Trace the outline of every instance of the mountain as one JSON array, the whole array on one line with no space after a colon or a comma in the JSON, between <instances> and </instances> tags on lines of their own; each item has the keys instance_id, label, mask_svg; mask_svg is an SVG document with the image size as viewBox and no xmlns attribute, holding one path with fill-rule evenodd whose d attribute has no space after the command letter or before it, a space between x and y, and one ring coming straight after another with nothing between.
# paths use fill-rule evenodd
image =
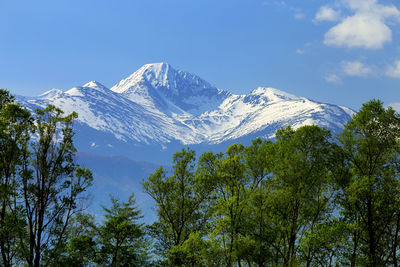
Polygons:
<instances>
[{"instance_id":1,"label":"mountain","mask_svg":"<svg viewBox=\"0 0 400 267\"><path fill-rule=\"evenodd\" d=\"M55 88L36 97L17 96L18 101L33 112L37 108L43 108L50 104L60 107L67 114L76 111L79 116L74 127L75 132L74 143L78 150L77 160L80 165L94 171L94 184L90 191L93 197L93 203L89 209L96 214L101 214L102 210L99 204L109 206L108 193L126 200L133 191L143 212L145 221L150 222L154 220L155 215L151 208L153 203L150 197L143 193L140 182L162 165L171 165L172 154L189 145L199 155L205 151L223 152L232 143L241 142L247 145L256 137L272 139L277 129L290 125L295 128L305 125L314 124L327 128L336 133L342 130L345 124L355 112L345 107L322 103L294 95L272 88L259 87L247 94L237 95L225 90L218 89L196 75L175 69L165 62L145 65L128 77L109 89L100 83L92 81L64 92Z\"/></svg>"},{"instance_id":2,"label":"mountain","mask_svg":"<svg viewBox=\"0 0 400 267\"><path fill-rule=\"evenodd\" d=\"M304 125L316 124L338 133L355 112L347 108L318 102L286 93L277 89L260 87L245 95L237 95L215 87L196 75L175 69L167 63L146 64L128 77L109 89L98 82L92 81L64 92L53 89L35 98L21 97L17 98L24 105L33 110L37 107L44 107L52 103L68 113L75 111L80 115L76 127L76 143L79 150L114 155L123 154L135 159L144 159L158 162L162 158L170 160L170 155L182 146L213 147L257 137L273 138L276 130L284 126L300 127Z\"/></svg>"},{"instance_id":3,"label":"mountain","mask_svg":"<svg viewBox=\"0 0 400 267\"><path fill-rule=\"evenodd\" d=\"M127 78L121 81L110 89L113 91L119 93L136 103L154 111L160 111L170 115L174 113L181 114L188 113L194 115L198 115L206 111L214 109L230 94L228 92L216 88L196 75L187 72L176 70L166 63L157 63L153 64L146 64Z\"/></svg>"}]
</instances>

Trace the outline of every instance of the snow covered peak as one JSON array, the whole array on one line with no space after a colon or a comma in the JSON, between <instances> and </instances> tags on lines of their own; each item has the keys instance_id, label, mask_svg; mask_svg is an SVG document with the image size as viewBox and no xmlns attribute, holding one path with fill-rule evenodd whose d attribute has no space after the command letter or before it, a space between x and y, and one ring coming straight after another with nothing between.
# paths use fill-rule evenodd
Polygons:
<instances>
[{"instance_id":1,"label":"snow covered peak","mask_svg":"<svg viewBox=\"0 0 400 267\"><path fill-rule=\"evenodd\" d=\"M128 90L130 86L134 85L134 84L147 81L154 85L168 86L168 81L171 80L176 71L169 64L165 63L154 63L150 64L146 64L140 68L127 78L123 80L117 85L112 88L112 90L118 92L122 92Z\"/></svg>"},{"instance_id":2,"label":"snow covered peak","mask_svg":"<svg viewBox=\"0 0 400 267\"><path fill-rule=\"evenodd\" d=\"M172 111L181 110L195 114L199 114L211 108L215 108L230 94L225 91L216 88L201 78L191 73L175 69L170 65L166 63L152 63L143 66L127 78L121 81L110 89L123 95L132 101L144 106L151 107L160 111L168 113Z\"/></svg>"},{"instance_id":3,"label":"snow covered peak","mask_svg":"<svg viewBox=\"0 0 400 267\"><path fill-rule=\"evenodd\" d=\"M250 95L259 95L267 97L271 99L271 100L279 99L285 99L289 100L300 99L300 97L288 93L274 88L266 87L258 87L251 92Z\"/></svg>"},{"instance_id":4,"label":"snow covered peak","mask_svg":"<svg viewBox=\"0 0 400 267\"><path fill-rule=\"evenodd\" d=\"M58 89L54 89L54 88L50 90L40 95L39 94L39 98L46 98L48 99L53 98L59 96L63 94L63 91Z\"/></svg>"},{"instance_id":5,"label":"snow covered peak","mask_svg":"<svg viewBox=\"0 0 400 267\"><path fill-rule=\"evenodd\" d=\"M299 97L296 96L274 88L258 87L245 96L243 100L245 104L246 103L253 105L266 105L277 102L286 101L300 100L304 100L303 98Z\"/></svg>"},{"instance_id":6,"label":"snow covered peak","mask_svg":"<svg viewBox=\"0 0 400 267\"><path fill-rule=\"evenodd\" d=\"M47 92L38 98L18 98L33 110L37 106L44 107L48 104L53 104L61 108L67 113L77 110L82 127L87 127L95 131L106 133L108 137L113 136L117 139L138 144L160 143L164 146L169 143L179 142L185 144L218 143L258 136L272 139L276 130L289 124L295 129L303 125L316 124L337 131L343 129L343 125L349 120L354 112L347 108L317 102L272 88L258 87L246 95L235 95L223 90L218 89L197 76L193 74L175 69L166 63L155 63L145 65L109 90L104 86L96 81L92 81L82 86L75 87L65 92L54 89ZM99 135L99 139L91 138L90 143L102 142L104 138ZM84 140L89 137L81 135Z\"/></svg>"},{"instance_id":7,"label":"snow covered peak","mask_svg":"<svg viewBox=\"0 0 400 267\"><path fill-rule=\"evenodd\" d=\"M105 87L105 86L100 83L96 81L91 81L87 83L82 86L83 87L89 87L94 89L103 90L107 90L109 89Z\"/></svg>"},{"instance_id":8,"label":"snow covered peak","mask_svg":"<svg viewBox=\"0 0 400 267\"><path fill-rule=\"evenodd\" d=\"M125 93L129 91L136 91L135 88L139 85L147 85L157 89L168 95L176 95L195 88L200 89L213 87L208 82L193 74L175 69L167 63L153 63L151 64L147 64L143 66L127 78L121 81L116 85L111 88L111 90L120 93Z\"/></svg>"},{"instance_id":9,"label":"snow covered peak","mask_svg":"<svg viewBox=\"0 0 400 267\"><path fill-rule=\"evenodd\" d=\"M106 94L111 91L106 87L100 83L96 81L90 81L82 86L78 86L71 89L65 92L66 95L73 96L78 96L82 97L87 95L88 94Z\"/></svg>"},{"instance_id":10,"label":"snow covered peak","mask_svg":"<svg viewBox=\"0 0 400 267\"><path fill-rule=\"evenodd\" d=\"M160 63L155 63L147 64L141 67L137 72L140 75L144 78L147 78L147 80L155 80L159 81L162 85L168 86L168 80L173 79L173 77L176 73L176 71L172 66L167 63L162 62Z\"/></svg>"},{"instance_id":11,"label":"snow covered peak","mask_svg":"<svg viewBox=\"0 0 400 267\"><path fill-rule=\"evenodd\" d=\"M71 96L78 96L82 97L84 96L83 91L83 87L76 87L72 88L65 92L66 95Z\"/></svg>"}]
</instances>

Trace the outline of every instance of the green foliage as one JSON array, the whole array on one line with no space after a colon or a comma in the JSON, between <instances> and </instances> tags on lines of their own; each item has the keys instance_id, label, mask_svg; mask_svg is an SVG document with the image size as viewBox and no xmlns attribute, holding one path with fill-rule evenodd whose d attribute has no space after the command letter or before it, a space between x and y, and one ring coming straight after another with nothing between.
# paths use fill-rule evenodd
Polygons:
<instances>
[{"instance_id":1,"label":"green foliage","mask_svg":"<svg viewBox=\"0 0 400 267\"><path fill-rule=\"evenodd\" d=\"M76 112L64 117L61 110L52 106L36 111L36 117L32 118L29 112L13 102L14 98L8 91L0 90L0 233L0 239L1 265L9 266L26 264L30 266L39 266L56 260L60 254L60 249L65 240L65 233L70 220L75 212L79 209L78 200L87 187L91 185L92 176L90 171L78 167L74 161L75 150L72 140L73 135L72 122L77 116Z\"/></svg>"},{"instance_id":2,"label":"green foliage","mask_svg":"<svg viewBox=\"0 0 400 267\"><path fill-rule=\"evenodd\" d=\"M77 116L76 112L64 117L61 110L53 106L49 106L42 110L36 110L37 116L32 130L37 136L37 141L31 144L31 153L27 155L23 167L23 173L20 180L23 199L23 209L25 210L28 227L27 232L29 242L22 247L25 252L28 264L38 266L42 263L50 264L60 252L69 220L75 211L80 208L77 201L79 196L91 185L92 175L90 171L79 168L74 161L75 148L72 139L73 135L72 122Z\"/></svg>"},{"instance_id":3,"label":"green foliage","mask_svg":"<svg viewBox=\"0 0 400 267\"><path fill-rule=\"evenodd\" d=\"M339 181L341 192L337 201L341 206L341 213L351 232L349 239L351 250L350 262L352 266L359 264L371 266L379 266L392 264L397 266L397 258L399 225L400 219L399 215L400 207L399 167L400 151L400 115L391 108L384 109L381 101L373 100L365 104L362 108L346 126L339 139L342 150L343 158L349 170L349 175Z\"/></svg>"},{"instance_id":4,"label":"green foliage","mask_svg":"<svg viewBox=\"0 0 400 267\"><path fill-rule=\"evenodd\" d=\"M102 265L113 266L145 266L148 257L146 240L144 237L144 232L143 225L138 223L137 220L141 218L140 213L135 204L134 194L129 197L128 203L121 203L116 199L111 197L112 206L109 208L103 207L104 211L106 212L103 224L97 228L97 239L100 247L98 253L99 257L97 262Z\"/></svg>"},{"instance_id":5,"label":"green foliage","mask_svg":"<svg viewBox=\"0 0 400 267\"><path fill-rule=\"evenodd\" d=\"M9 104L14 102L15 98L14 96L10 94L10 92L4 89L0 89L0 110L3 110L4 107Z\"/></svg>"},{"instance_id":6,"label":"green foliage","mask_svg":"<svg viewBox=\"0 0 400 267\"><path fill-rule=\"evenodd\" d=\"M277 227L275 245L284 265L292 266L298 263L298 256L302 253L308 266L314 259L314 252L311 248L301 251L300 244L304 243L303 237L314 233L316 225L324 223L331 215L330 202L330 190L328 182L329 165L327 161L331 150L331 146L329 141L330 135L329 131L316 126L304 126L295 131L289 127L277 131L275 147L273 155L272 178L269 184L272 190L267 204L274 214L269 218Z\"/></svg>"},{"instance_id":7,"label":"green foliage","mask_svg":"<svg viewBox=\"0 0 400 267\"><path fill-rule=\"evenodd\" d=\"M219 242L221 247L224 252L224 261L229 267L235 262L240 260L239 245L240 247L240 238L243 226L243 215L246 204L246 186L249 180L245 170L245 161L244 157L245 149L240 143L229 146L224 156L220 158L215 178L217 182L216 191L216 201L213 208L213 219L211 223L213 228L212 237L216 242Z\"/></svg>"},{"instance_id":8,"label":"green foliage","mask_svg":"<svg viewBox=\"0 0 400 267\"><path fill-rule=\"evenodd\" d=\"M173 266L208 266L206 260L207 251L206 242L202 238L199 232L192 232L189 236L183 243L177 246L173 246L168 252L168 265ZM179 261L179 265L177 265L176 261Z\"/></svg>"},{"instance_id":9,"label":"green foliage","mask_svg":"<svg viewBox=\"0 0 400 267\"><path fill-rule=\"evenodd\" d=\"M354 266L358 265L383 266L390 264L397 266L398 240L400 227L399 152L399 115L391 109L384 109L379 101L371 101L349 122L336 143L332 138L329 131L317 126L303 126L296 130L289 127L277 130L275 143L257 139L248 147L238 144L231 145L224 154L204 153L200 158L194 173L194 157L174 166L176 175L167 178L163 169L156 171L144 184L145 189L156 201L160 218L151 227L154 235L163 246L159 246L165 264L171 266L183 265L188 266L253 266L283 266L314 265L333 266L337 264ZM203 190L208 194L200 209L195 210L182 240L174 242L174 228L181 222L182 202L192 200L187 196L194 196ZM187 195L179 193L179 176L177 170L191 182ZM184 172L177 166L189 166L186 162L191 162L190 171ZM196 222L202 222L203 228L195 228ZM168 216L176 220L172 224Z\"/></svg>"},{"instance_id":10,"label":"green foliage","mask_svg":"<svg viewBox=\"0 0 400 267\"><path fill-rule=\"evenodd\" d=\"M94 216L87 214L78 213L74 218L72 218L70 226L69 226L67 235L68 235L67 241L64 245L64 251L66 252L60 260L59 265L64 266L87 266L94 263L96 261L97 253L97 243L95 239L97 228L94 221Z\"/></svg>"},{"instance_id":11,"label":"green foliage","mask_svg":"<svg viewBox=\"0 0 400 267\"><path fill-rule=\"evenodd\" d=\"M102 223L96 222L93 215L85 213L79 213L72 219L67 231L67 242L64 243L63 252L59 254L58 260L51 264L59 266L145 266L149 265L149 259L150 251L148 238L145 235L145 227L137 221L141 219L140 210L136 207L134 196L132 193L127 202L120 202L117 198L111 197L111 207L103 207L105 213Z\"/></svg>"},{"instance_id":12,"label":"green foliage","mask_svg":"<svg viewBox=\"0 0 400 267\"><path fill-rule=\"evenodd\" d=\"M195 152L192 150L182 150L181 152L174 154L173 161L174 163L173 167L174 171L172 176L167 177L163 168L158 169L155 173L148 177L147 181L143 182L144 190L155 200L158 214L158 221L150 227L152 235L157 238L157 245L160 250L161 257L172 259L172 265L181 265L186 259L179 257L180 253L175 252L188 239L191 233L204 231L205 216L207 213L206 208L206 204L210 195L211 189L207 176L195 178L194 172ZM175 256L169 253L173 252Z\"/></svg>"},{"instance_id":13,"label":"green foliage","mask_svg":"<svg viewBox=\"0 0 400 267\"><path fill-rule=\"evenodd\" d=\"M0 245L1 257L0 264L6 266L10 266L16 263L18 256L21 256L18 248L19 244L19 236L23 233L23 229L25 225L21 208L16 206L16 200L18 197L18 182L16 177L21 170L21 162L27 146L28 132L31 126L32 122L29 112L22 108L17 104L13 103L14 97L10 95L8 91L0 89Z\"/></svg>"},{"instance_id":14,"label":"green foliage","mask_svg":"<svg viewBox=\"0 0 400 267\"><path fill-rule=\"evenodd\" d=\"M295 130L290 127L278 129L275 142L255 139L249 147L234 143L223 153L203 153L197 161L193 149L184 149L173 156L173 171L170 175L161 167L143 181L143 189L156 201L157 221L147 226L139 222L141 216L133 195L125 203L111 197L111 207L103 207L105 215L102 222L97 222L94 216L82 212L86 189L91 185L93 178L89 170L79 167L74 160L75 151L72 126L77 114L63 115L61 110L53 106L37 111L34 119L29 112L14 103L14 98L5 89L0 92L0 266L24 265L31 266L146 266L150 265L173 266L398 266L400 221L400 115L390 108L385 109L380 101L373 100L365 104L347 125L342 133L334 140L329 131L317 126L304 126Z\"/></svg>"}]
</instances>

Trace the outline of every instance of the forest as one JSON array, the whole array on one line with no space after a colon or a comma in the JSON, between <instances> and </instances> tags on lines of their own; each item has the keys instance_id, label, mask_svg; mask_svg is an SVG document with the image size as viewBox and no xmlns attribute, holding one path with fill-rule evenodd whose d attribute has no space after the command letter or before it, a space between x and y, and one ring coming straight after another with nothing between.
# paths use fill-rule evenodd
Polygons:
<instances>
[{"instance_id":1,"label":"forest","mask_svg":"<svg viewBox=\"0 0 400 267\"><path fill-rule=\"evenodd\" d=\"M100 219L86 210L93 178L91 171L76 164L73 125L78 113L64 115L61 109L51 106L36 110L33 114L19 105L7 90L0 91L0 266L242 266L398 266L400 259L400 114L378 100L372 100L364 104L338 135L333 135L329 130L313 125L295 129L288 127L277 130L274 141L256 139L249 145L233 144L223 153L208 152L197 156L194 150L186 148L174 154L171 171L161 167L142 181L143 190L154 200L157 219L150 223L142 223L140 207L136 205L134 194L126 202L111 196L109 207L103 207L104 214Z\"/></svg>"}]
</instances>

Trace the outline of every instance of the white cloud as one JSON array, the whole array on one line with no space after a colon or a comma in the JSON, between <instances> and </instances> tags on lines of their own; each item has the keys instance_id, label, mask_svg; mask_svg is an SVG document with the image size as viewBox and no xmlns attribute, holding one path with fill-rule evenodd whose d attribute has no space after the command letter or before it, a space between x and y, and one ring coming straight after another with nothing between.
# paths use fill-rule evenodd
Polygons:
<instances>
[{"instance_id":1,"label":"white cloud","mask_svg":"<svg viewBox=\"0 0 400 267\"><path fill-rule=\"evenodd\" d=\"M374 18L369 18L368 16L360 15L355 15L347 18L339 24L330 29L325 35L324 43L327 45L345 47L359 47L369 49L379 49L386 43L392 41L392 32L380 19Z\"/></svg>"},{"instance_id":2,"label":"white cloud","mask_svg":"<svg viewBox=\"0 0 400 267\"><path fill-rule=\"evenodd\" d=\"M386 75L393 78L400 78L400 60L397 60L394 64L394 65L388 67L386 71Z\"/></svg>"},{"instance_id":3,"label":"white cloud","mask_svg":"<svg viewBox=\"0 0 400 267\"><path fill-rule=\"evenodd\" d=\"M357 12L375 14L385 18L393 16L398 17L400 13L400 11L393 5L384 5L378 4L378 0L342 0L343 4L348 7L348 8Z\"/></svg>"},{"instance_id":4,"label":"white cloud","mask_svg":"<svg viewBox=\"0 0 400 267\"><path fill-rule=\"evenodd\" d=\"M330 74L326 76L325 75L325 79L327 82L334 83L341 83L341 80L339 76L335 74Z\"/></svg>"},{"instance_id":5,"label":"white cloud","mask_svg":"<svg viewBox=\"0 0 400 267\"><path fill-rule=\"evenodd\" d=\"M297 49L296 52L298 54L304 54L305 52L305 50L301 49Z\"/></svg>"},{"instance_id":6,"label":"white cloud","mask_svg":"<svg viewBox=\"0 0 400 267\"><path fill-rule=\"evenodd\" d=\"M400 12L394 5L379 5L377 0L342 0L342 6L354 12L354 14L341 19L340 23L331 28L325 35L324 43L331 46L346 47L355 47L369 49L378 49L382 48L384 44L392 40L392 30L386 25L387 20L391 18L400 22ZM329 12L325 11L325 17L329 17ZM317 11L316 20L318 13Z\"/></svg>"},{"instance_id":7,"label":"white cloud","mask_svg":"<svg viewBox=\"0 0 400 267\"><path fill-rule=\"evenodd\" d=\"M342 69L345 74L349 76L366 76L372 73L372 69L369 67L358 61L342 61Z\"/></svg>"},{"instance_id":8,"label":"white cloud","mask_svg":"<svg viewBox=\"0 0 400 267\"><path fill-rule=\"evenodd\" d=\"M322 6L317 12L315 16L315 21L335 21L339 20L340 16L340 11L337 11L327 6Z\"/></svg>"}]
</instances>

